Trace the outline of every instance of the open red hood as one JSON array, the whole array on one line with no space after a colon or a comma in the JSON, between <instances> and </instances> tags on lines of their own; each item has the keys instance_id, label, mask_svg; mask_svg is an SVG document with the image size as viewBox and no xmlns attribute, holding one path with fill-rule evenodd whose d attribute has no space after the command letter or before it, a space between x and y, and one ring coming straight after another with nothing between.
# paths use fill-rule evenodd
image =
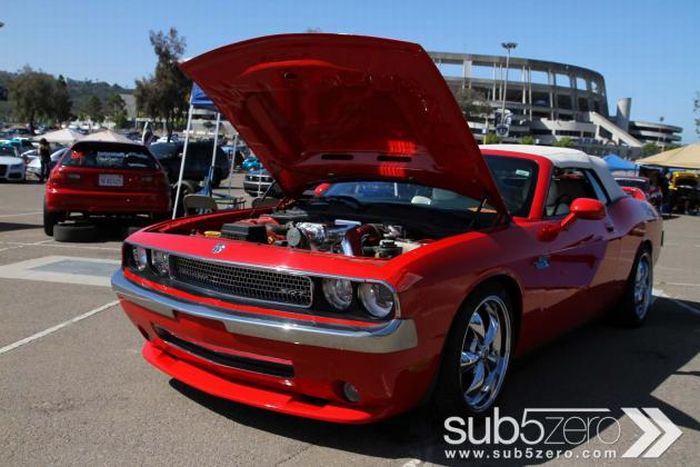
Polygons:
<instances>
[{"instance_id":1,"label":"open red hood","mask_svg":"<svg viewBox=\"0 0 700 467\"><path fill-rule=\"evenodd\" d=\"M269 36L232 44L206 53L183 63L181 67L205 92L233 125L287 194L298 194L317 181L377 179L407 181L450 190L479 200L486 195L491 206L506 211L495 184L464 117L444 79L422 47L412 43L369 37L312 33Z\"/></svg>"}]
</instances>

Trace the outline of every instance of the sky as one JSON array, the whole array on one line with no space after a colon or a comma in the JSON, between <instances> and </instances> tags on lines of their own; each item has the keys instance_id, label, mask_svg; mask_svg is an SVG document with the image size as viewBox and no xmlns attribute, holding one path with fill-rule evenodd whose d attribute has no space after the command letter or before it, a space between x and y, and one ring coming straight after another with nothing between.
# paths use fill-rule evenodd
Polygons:
<instances>
[{"instance_id":1,"label":"sky","mask_svg":"<svg viewBox=\"0 0 700 467\"><path fill-rule=\"evenodd\" d=\"M0 0L0 19L5 25L0 30L0 70L15 71L26 65L57 75L61 74L76 79L93 79L133 87L134 79L151 74L155 64L155 56L148 40L149 30L166 30L174 26L187 41L186 56L195 56L218 46L258 36L317 28L325 32L353 33L394 38L420 43L426 50L471 53L502 54L501 42L512 41L519 43L514 56L567 63L595 70L605 77L610 109L614 111L617 97L632 97L631 118L637 120L658 121L662 116L667 123L684 127L683 140L687 143L699 140L695 128L693 102L700 89L700 54L697 50L700 37L700 0L607 0L474 1L470 0L397 1L272 0L242 1L148 1Z\"/></svg>"}]
</instances>

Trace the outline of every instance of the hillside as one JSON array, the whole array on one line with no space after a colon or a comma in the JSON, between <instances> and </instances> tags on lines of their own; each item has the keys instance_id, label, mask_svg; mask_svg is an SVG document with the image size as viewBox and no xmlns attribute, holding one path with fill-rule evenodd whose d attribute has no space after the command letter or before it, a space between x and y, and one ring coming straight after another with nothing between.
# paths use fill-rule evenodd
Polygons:
<instances>
[{"instance_id":1,"label":"hillside","mask_svg":"<svg viewBox=\"0 0 700 467\"><path fill-rule=\"evenodd\" d=\"M73 103L72 109L72 113L76 115L86 111L87 103L90 96L95 95L99 97L103 102L113 94L132 94L134 89L128 89L115 84L111 84L101 81L75 80L68 77L66 79L70 96ZM8 121L11 120L12 104L12 97L10 94L7 102L0 101L0 121L4 120ZM0 86L7 89L17 73L9 72L0 70Z\"/></svg>"}]
</instances>

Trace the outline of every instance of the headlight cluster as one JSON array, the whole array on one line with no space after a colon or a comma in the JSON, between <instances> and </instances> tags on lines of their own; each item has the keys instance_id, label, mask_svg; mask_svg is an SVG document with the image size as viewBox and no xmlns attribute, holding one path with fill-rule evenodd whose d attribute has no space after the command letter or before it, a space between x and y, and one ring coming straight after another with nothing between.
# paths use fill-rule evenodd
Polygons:
<instances>
[{"instance_id":1,"label":"headlight cluster","mask_svg":"<svg viewBox=\"0 0 700 467\"><path fill-rule=\"evenodd\" d=\"M312 277L315 286L313 311L331 313L335 316L341 314L349 318L370 319L388 319L394 316L398 307L396 296L393 290L388 286L380 282L367 282L342 278L334 278ZM150 280L165 284L169 284L171 280L171 268L170 253L163 251L125 243L123 257L125 267L131 271Z\"/></svg>"},{"instance_id":2,"label":"headlight cluster","mask_svg":"<svg viewBox=\"0 0 700 467\"><path fill-rule=\"evenodd\" d=\"M348 279L330 278L321 279L324 298L333 309L338 312L345 312L351 309L357 297L362 307L371 317L381 319L389 317L394 311L396 307L394 292L388 287L382 283L370 282L354 282Z\"/></svg>"},{"instance_id":3,"label":"headlight cluster","mask_svg":"<svg viewBox=\"0 0 700 467\"><path fill-rule=\"evenodd\" d=\"M169 254L166 252L145 248L141 246L128 245L124 247L131 251L125 251L125 258L127 266L135 272L152 274L157 277L166 278L170 277L170 265Z\"/></svg>"}]
</instances>

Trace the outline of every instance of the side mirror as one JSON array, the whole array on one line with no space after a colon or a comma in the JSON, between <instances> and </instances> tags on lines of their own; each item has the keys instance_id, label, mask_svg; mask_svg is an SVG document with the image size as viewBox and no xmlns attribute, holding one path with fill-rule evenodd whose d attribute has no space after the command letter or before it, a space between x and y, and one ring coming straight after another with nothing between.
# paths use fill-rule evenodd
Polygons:
<instances>
[{"instance_id":1,"label":"side mirror","mask_svg":"<svg viewBox=\"0 0 700 467\"><path fill-rule=\"evenodd\" d=\"M606 217L606 209L604 204L600 201L596 199L586 198L577 198L572 203L570 207L570 212L567 218L573 215L576 219L591 220L600 220Z\"/></svg>"},{"instance_id":2,"label":"side mirror","mask_svg":"<svg viewBox=\"0 0 700 467\"><path fill-rule=\"evenodd\" d=\"M566 230L578 220L601 220L605 218L606 214L606 209L604 204L600 201L596 199L586 198L577 198L570 204L570 213L559 222L548 224L544 226L540 233L541 240L549 241L553 240L561 231Z\"/></svg>"}]
</instances>

